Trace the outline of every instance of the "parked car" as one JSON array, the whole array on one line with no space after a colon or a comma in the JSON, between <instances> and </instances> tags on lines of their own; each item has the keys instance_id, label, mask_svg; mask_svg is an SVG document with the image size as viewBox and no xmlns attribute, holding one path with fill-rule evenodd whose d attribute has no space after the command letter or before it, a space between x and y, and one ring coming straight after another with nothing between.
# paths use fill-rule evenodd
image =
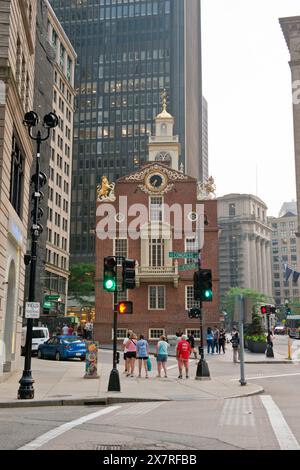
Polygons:
<instances>
[{"instance_id":1,"label":"parked car","mask_svg":"<svg viewBox=\"0 0 300 470\"><path fill-rule=\"evenodd\" d=\"M54 336L47 341L43 344L39 345L38 350L38 358L43 359L54 359L58 361L60 360L72 358L79 358L83 361L85 360L87 349L86 344L80 337L76 336Z\"/></svg>"},{"instance_id":2,"label":"parked car","mask_svg":"<svg viewBox=\"0 0 300 470\"><path fill-rule=\"evenodd\" d=\"M274 334L281 335L285 335L286 333L286 327L284 326L276 326L274 329Z\"/></svg>"},{"instance_id":3,"label":"parked car","mask_svg":"<svg viewBox=\"0 0 300 470\"><path fill-rule=\"evenodd\" d=\"M49 331L47 327L33 327L32 332L32 354L33 354L37 353L39 345L40 345L49 340ZM27 328L23 326L22 330L21 341L21 355L25 355L25 350L26 338Z\"/></svg>"}]
</instances>

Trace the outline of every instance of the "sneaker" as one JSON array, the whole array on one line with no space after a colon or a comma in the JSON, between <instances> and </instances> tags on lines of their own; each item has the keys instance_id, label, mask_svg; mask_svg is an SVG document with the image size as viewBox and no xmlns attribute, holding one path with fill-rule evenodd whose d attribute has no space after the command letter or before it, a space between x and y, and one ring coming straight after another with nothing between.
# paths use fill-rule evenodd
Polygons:
<instances>
[{"instance_id":1,"label":"sneaker","mask_svg":"<svg viewBox=\"0 0 300 470\"><path fill-rule=\"evenodd\" d=\"M182 379L182 375L180 375L179 374L178 379Z\"/></svg>"},{"instance_id":2,"label":"sneaker","mask_svg":"<svg viewBox=\"0 0 300 470\"><path fill-rule=\"evenodd\" d=\"M168 378L166 374L164 377L164 378Z\"/></svg>"},{"instance_id":3,"label":"sneaker","mask_svg":"<svg viewBox=\"0 0 300 470\"><path fill-rule=\"evenodd\" d=\"M131 374L130 377L134 377L134 374Z\"/></svg>"},{"instance_id":4,"label":"sneaker","mask_svg":"<svg viewBox=\"0 0 300 470\"><path fill-rule=\"evenodd\" d=\"M130 373L128 373L127 372L126 377L129 377L130 375Z\"/></svg>"},{"instance_id":5,"label":"sneaker","mask_svg":"<svg viewBox=\"0 0 300 470\"><path fill-rule=\"evenodd\" d=\"M144 377L147 379L150 377L147 375Z\"/></svg>"},{"instance_id":6,"label":"sneaker","mask_svg":"<svg viewBox=\"0 0 300 470\"><path fill-rule=\"evenodd\" d=\"M190 376L186 375L186 379L189 379L189 377Z\"/></svg>"}]
</instances>

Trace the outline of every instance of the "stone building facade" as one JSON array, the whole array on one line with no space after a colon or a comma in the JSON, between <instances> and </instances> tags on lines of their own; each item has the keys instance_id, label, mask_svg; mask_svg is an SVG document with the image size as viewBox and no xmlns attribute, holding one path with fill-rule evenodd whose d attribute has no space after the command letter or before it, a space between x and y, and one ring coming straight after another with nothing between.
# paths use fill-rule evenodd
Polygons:
<instances>
[{"instance_id":1,"label":"stone building facade","mask_svg":"<svg viewBox=\"0 0 300 470\"><path fill-rule=\"evenodd\" d=\"M276 306L284 305L286 301L299 301L299 287L298 282L293 282L293 275L286 283L284 269L284 264L287 264L292 270L298 270L297 243L296 233L298 224L297 211L292 212L288 211L283 212L281 209L280 213L283 214L277 218L273 217L268 217L268 222L272 229L272 261L273 293Z\"/></svg>"},{"instance_id":2,"label":"stone building facade","mask_svg":"<svg viewBox=\"0 0 300 470\"><path fill-rule=\"evenodd\" d=\"M112 342L113 294L103 291L103 257L114 255L137 260L136 275L137 288L118 295L120 300L132 300L134 307L134 314L125 316L119 316L118 337L119 341L125 337L127 329L132 329L138 334L143 334L151 341L157 340L161 334L174 335L178 328L187 332L193 330L199 335L199 320L188 318L188 310L198 303L194 301L193 290L193 274L197 268L183 269L189 260L171 258L170 252L197 252L203 241L202 260L202 267L212 269L213 287L213 302L203 303L204 319L205 326L219 324L218 256L217 200L198 200L198 187L197 180L183 173L179 160L180 145L178 137L173 135L174 118L165 109L156 118L156 134L149 139L149 164L116 182L114 201L108 203L104 200L98 201L96 227L96 318L94 326L94 337L102 342ZM106 223L112 223L111 230L107 239L101 241L104 231L109 231ZM204 227L204 213L209 221ZM197 219L202 223L197 230ZM147 215L141 216L145 208Z\"/></svg>"},{"instance_id":3,"label":"stone building facade","mask_svg":"<svg viewBox=\"0 0 300 470\"><path fill-rule=\"evenodd\" d=\"M18 367L20 355L20 342L24 295L25 269L23 258L26 251L29 193L30 168L32 163L33 147L23 123L24 113L31 110L33 105L36 3L28 0L3 0L0 4L0 381L3 373L13 371Z\"/></svg>"},{"instance_id":4,"label":"stone building facade","mask_svg":"<svg viewBox=\"0 0 300 470\"><path fill-rule=\"evenodd\" d=\"M229 194L218 199L218 224L221 231L219 243L219 265L220 287L221 303L227 291L232 287L251 288L272 298L271 252L271 229L268 224L267 217L267 207L264 202L255 196L246 194Z\"/></svg>"},{"instance_id":5,"label":"stone building facade","mask_svg":"<svg viewBox=\"0 0 300 470\"><path fill-rule=\"evenodd\" d=\"M291 69L292 91L294 124L294 135L295 157L296 181L297 207L298 219L298 226L296 234L297 238L297 245L298 259L300 255L300 16L294 17L282 18L279 20L290 54L290 60L289 64Z\"/></svg>"}]
</instances>

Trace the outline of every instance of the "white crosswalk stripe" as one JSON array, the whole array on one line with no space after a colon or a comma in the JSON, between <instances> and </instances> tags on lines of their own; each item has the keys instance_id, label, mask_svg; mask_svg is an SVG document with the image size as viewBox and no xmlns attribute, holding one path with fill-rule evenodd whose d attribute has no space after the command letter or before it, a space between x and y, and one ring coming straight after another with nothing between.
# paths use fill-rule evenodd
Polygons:
<instances>
[{"instance_id":1,"label":"white crosswalk stripe","mask_svg":"<svg viewBox=\"0 0 300 470\"><path fill-rule=\"evenodd\" d=\"M153 403L140 403L132 406L123 410L116 414L116 416L130 416L128 415L139 416L144 415L150 412L159 407L162 403L163 402L157 402Z\"/></svg>"},{"instance_id":2,"label":"white crosswalk stripe","mask_svg":"<svg viewBox=\"0 0 300 470\"><path fill-rule=\"evenodd\" d=\"M218 425L221 426L255 426L255 421L253 411L252 401L251 397L245 397L241 398L227 399L223 407Z\"/></svg>"}]
</instances>

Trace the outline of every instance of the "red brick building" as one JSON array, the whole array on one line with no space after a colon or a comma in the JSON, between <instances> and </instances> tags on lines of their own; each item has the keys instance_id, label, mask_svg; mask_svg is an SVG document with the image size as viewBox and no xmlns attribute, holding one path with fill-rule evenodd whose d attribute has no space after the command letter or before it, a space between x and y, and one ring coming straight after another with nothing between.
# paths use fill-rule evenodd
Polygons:
<instances>
[{"instance_id":1,"label":"red brick building","mask_svg":"<svg viewBox=\"0 0 300 470\"><path fill-rule=\"evenodd\" d=\"M131 329L151 340L156 340L161 334L174 335L178 328L185 332L193 330L199 333L199 319L188 319L188 310L197 304L193 297L193 275L196 269L182 270L182 265L196 260L178 259L170 258L170 252L197 252L203 239L202 258L202 267L212 269L213 285L213 302L203 303L204 318L205 326L219 324L218 236L217 213L217 200L199 200L198 181L178 170L180 145L173 133L174 119L164 110L156 119L156 136L150 138L149 154L154 161L149 163L139 170L118 180L112 187L104 178L99 195L96 224L96 317L94 327L94 337L101 342L111 342L113 322L113 294L105 292L102 286L104 257L114 255L137 260L136 275L137 288L118 295L120 300L133 300L134 311L132 315L118 316L118 339L124 339L127 329ZM208 225L204 225L204 213L208 221Z\"/></svg>"}]
</instances>

